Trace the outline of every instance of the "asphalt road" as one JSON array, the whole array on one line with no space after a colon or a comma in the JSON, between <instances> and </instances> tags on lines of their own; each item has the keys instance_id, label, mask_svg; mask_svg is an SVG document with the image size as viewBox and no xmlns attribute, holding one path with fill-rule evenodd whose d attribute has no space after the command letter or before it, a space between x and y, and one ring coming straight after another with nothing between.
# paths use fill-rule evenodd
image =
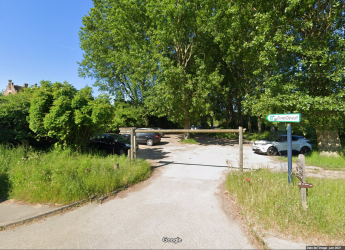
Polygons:
<instances>
[{"instance_id":1,"label":"asphalt road","mask_svg":"<svg viewBox=\"0 0 345 250\"><path fill-rule=\"evenodd\" d=\"M35 223L0 232L0 248L53 248L57 249L88 248L121 248L140 249L144 248L157 249L168 249L172 248L185 249L252 249L243 227L234 215L224 210L221 185L228 170L226 161L231 162L235 165L238 152L238 145L224 142L205 140L199 145L182 145L177 142L177 135L171 135L163 139L161 144L152 147L140 146L138 157L148 159L155 167L151 178L119 194L102 204L91 203L59 215L50 217ZM178 237L183 241L178 243L163 243L163 237L174 239Z\"/></svg>"}]
</instances>

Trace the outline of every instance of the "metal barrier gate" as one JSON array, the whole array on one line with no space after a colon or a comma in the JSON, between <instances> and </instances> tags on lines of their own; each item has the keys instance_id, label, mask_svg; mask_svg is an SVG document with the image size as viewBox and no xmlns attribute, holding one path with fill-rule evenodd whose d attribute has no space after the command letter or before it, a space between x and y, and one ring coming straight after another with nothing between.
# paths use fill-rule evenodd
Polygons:
<instances>
[{"instance_id":1,"label":"metal barrier gate","mask_svg":"<svg viewBox=\"0 0 345 250\"><path fill-rule=\"evenodd\" d=\"M247 129L240 127L237 129L199 129L195 130L187 129L171 129L149 130L150 129L140 130L133 127L128 127L124 128L120 128L120 134L129 133L131 136L131 144L130 157L132 161L136 156L136 143L136 133L239 133L239 167L240 171L243 171L243 132Z\"/></svg>"}]
</instances>

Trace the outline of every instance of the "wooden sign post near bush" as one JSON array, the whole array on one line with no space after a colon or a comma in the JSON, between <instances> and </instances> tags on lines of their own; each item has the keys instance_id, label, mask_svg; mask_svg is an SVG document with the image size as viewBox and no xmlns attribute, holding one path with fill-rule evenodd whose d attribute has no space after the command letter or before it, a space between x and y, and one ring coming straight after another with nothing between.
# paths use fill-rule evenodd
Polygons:
<instances>
[{"instance_id":1,"label":"wooden sign post near bush","mask_svg":"<svg viewBox=\"0 0 345 250\"><path fill-rule=\"evenodd\" d=\"M297 163L298 167L297 165L296 170L297 170L296 177L301 181L298 183L298 187L300 187L301 201L302 206L305 211L307 208L307 197L306 188L312 188L313 186L312 184L308 183L306 183L306 179L305 162L305 157L303 154L299 154L298 159L299 157L299 161Z\"/></svg>"}]
</instances>

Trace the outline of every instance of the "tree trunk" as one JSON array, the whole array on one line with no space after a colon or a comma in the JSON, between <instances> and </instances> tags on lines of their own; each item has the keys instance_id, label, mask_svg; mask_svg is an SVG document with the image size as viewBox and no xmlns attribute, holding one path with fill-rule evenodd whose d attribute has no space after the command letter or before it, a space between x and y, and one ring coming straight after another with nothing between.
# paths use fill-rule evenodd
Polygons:
<instances>
[{"instance_id":1,"label":"tree trunk","mask_svg":"<svg viewBox=\"0 0 345 250\"><path fill-rule=\"evenodd\" d=\"M230 100L229 105L227 110L228 116L228 126L231 127L232 125L234 111L233 110L233 104Z\"/></svg>"},{"instance_id":2,"label":"tree trunk","mask_svg":"<svg viewBox=\"0 0 345 250\"><path fill-rule=\"evenodd\" d=\"M338 131L336 130L334 131L316 130L318 146L318 149L321 155L332 155L337 156L342 154L341 149L341 144Z\"/></svg>"},{"instance_id":3,"label":"tree trunk","mask_svg":"<svg viewBox=\"0 0 345 250\"><path fill-rule=\"evenodd\" d=\"M251 117L249 112L248 111L247 116L248 128L248 132L251 133L252 133L252 132Z\"/></svg>"},{"instance_id":4,"label":"tree trunk","mask_svg":"<svg viewBox=\"0 0 345 250\"><path fill-rule=\"evenodd\" d=\"M241 97L238 97L237 101L238 113L238 126L244 127L243 126L242 111Z\"/></svg>"},{"instance_id":5,"label":"tree trunk","mask_svg":"<svg viewBox=\"0 0 345 250\"><path fill-rule=\"evenodd\" d=\"M211 129L213 129L213 118L210 114L210 119Z\"/></svg>"},{"instance_id":6,"label":"tree trunk","mask_svg":"<svg viewBox=\"0 0 345 250\"><path fill-rule=\"evenodd\" d=\"M274 135L275 131L275 128L273 124L271 124L270 127L271 134L272 132Z\"/></svg>"},{"instance_id":7,"label":"tree trunk","mask_svg":"<svg viewBox=\"0 0 345 250\"><path fill-rule=\"evenodd\" d=\"M191 129L190 122L185 122L184 127L184 129ZM190 133L184 133L184 139L189 139L190 137Z\"/></svg>"},{"instance_id":8,"label":"tree trunk","mask_svg":"<svg viewBox=\"0 0 345 250\"><path fill-rule=\"evenodd\" d=\"M258 127L259 139L262 131L261 120L261 116L258 116L257 119Z\"/></svg>"}]
</instances>

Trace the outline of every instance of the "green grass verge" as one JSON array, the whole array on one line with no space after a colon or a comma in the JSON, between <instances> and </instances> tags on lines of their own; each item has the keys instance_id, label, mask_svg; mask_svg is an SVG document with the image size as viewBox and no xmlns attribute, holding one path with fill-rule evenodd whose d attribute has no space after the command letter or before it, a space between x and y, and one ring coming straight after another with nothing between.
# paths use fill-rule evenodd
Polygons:
<instances>
[{"instance_id":1,"label":"green grass verge","mask_svg":"<svg viewBox=\"0 0 345 250\"><path fill-rule=\"evenodd\" d=\"M240 173L241 172L233 172L228 175L227 180L227 187L231 195L235 198L242 208L242 214L249 216L254 223L263 227L267 230L271 229L277 232L306 238L315 237L320 237L327 242L338 239L345 239L345 215L344 211L345 203L345 179L333 179L307 178L307 182L312 183L315 187L308 189L307 198L308 210L304 211L301 206L300 195L300 190L297 186L298 179L293 178L293 184L289 185L287 173L276 172L272 172L266 169L262 169L257 171ZM248 182L245 178L249 179Z\"/></svg>"},{"instance_id":2,"label":"green grass verge","mask_svg":"<svg viewBox=\"0 0 345 250\"><path fill-rule=\"evenodd\" d=\"M316 151L313 151L309 154L305 155L305 157L306 165L317 166L327 170L332 170L345 171L345 151L343 156L337 156L339 157L331 156L320 155L320 153ZM298 156L293 156L292 159L293 163L298 161ZM288 161L288 157L280 157L280 159L285 160L283 161Z\"/></svg>"},{"instance_id":3,"label":"green grass verge","mask_svg":"<svg viewBox=\"0 0 345 250\"><path fill-rule=\"evenodd\" d=\"M108 155L103 153L89 154L83 154L74 152L54 150L46 153L41 153L25 147L9 147L0 145L0 197L4 199L11 198L36 203L53 203L66 204L93 196L101 196L122 187L139 182L147 178L150 174L151 169L149 163L143 160L138 159L130 162L126 156ZM118 171L114 170L114 163L119 163L120 167Z\"/></svg>"},{"instance_id":4,"label":"green grass verge","mask_svg":"<svg viewBox=\"0 0 345 250\"><path fill-rule=\"evenodd\" d=\"M181 142L182 143L193 144L197 144L197 141L195 139L191 138L187 139L181 139L180 143Z\"/></svg>"}]
</instances>

